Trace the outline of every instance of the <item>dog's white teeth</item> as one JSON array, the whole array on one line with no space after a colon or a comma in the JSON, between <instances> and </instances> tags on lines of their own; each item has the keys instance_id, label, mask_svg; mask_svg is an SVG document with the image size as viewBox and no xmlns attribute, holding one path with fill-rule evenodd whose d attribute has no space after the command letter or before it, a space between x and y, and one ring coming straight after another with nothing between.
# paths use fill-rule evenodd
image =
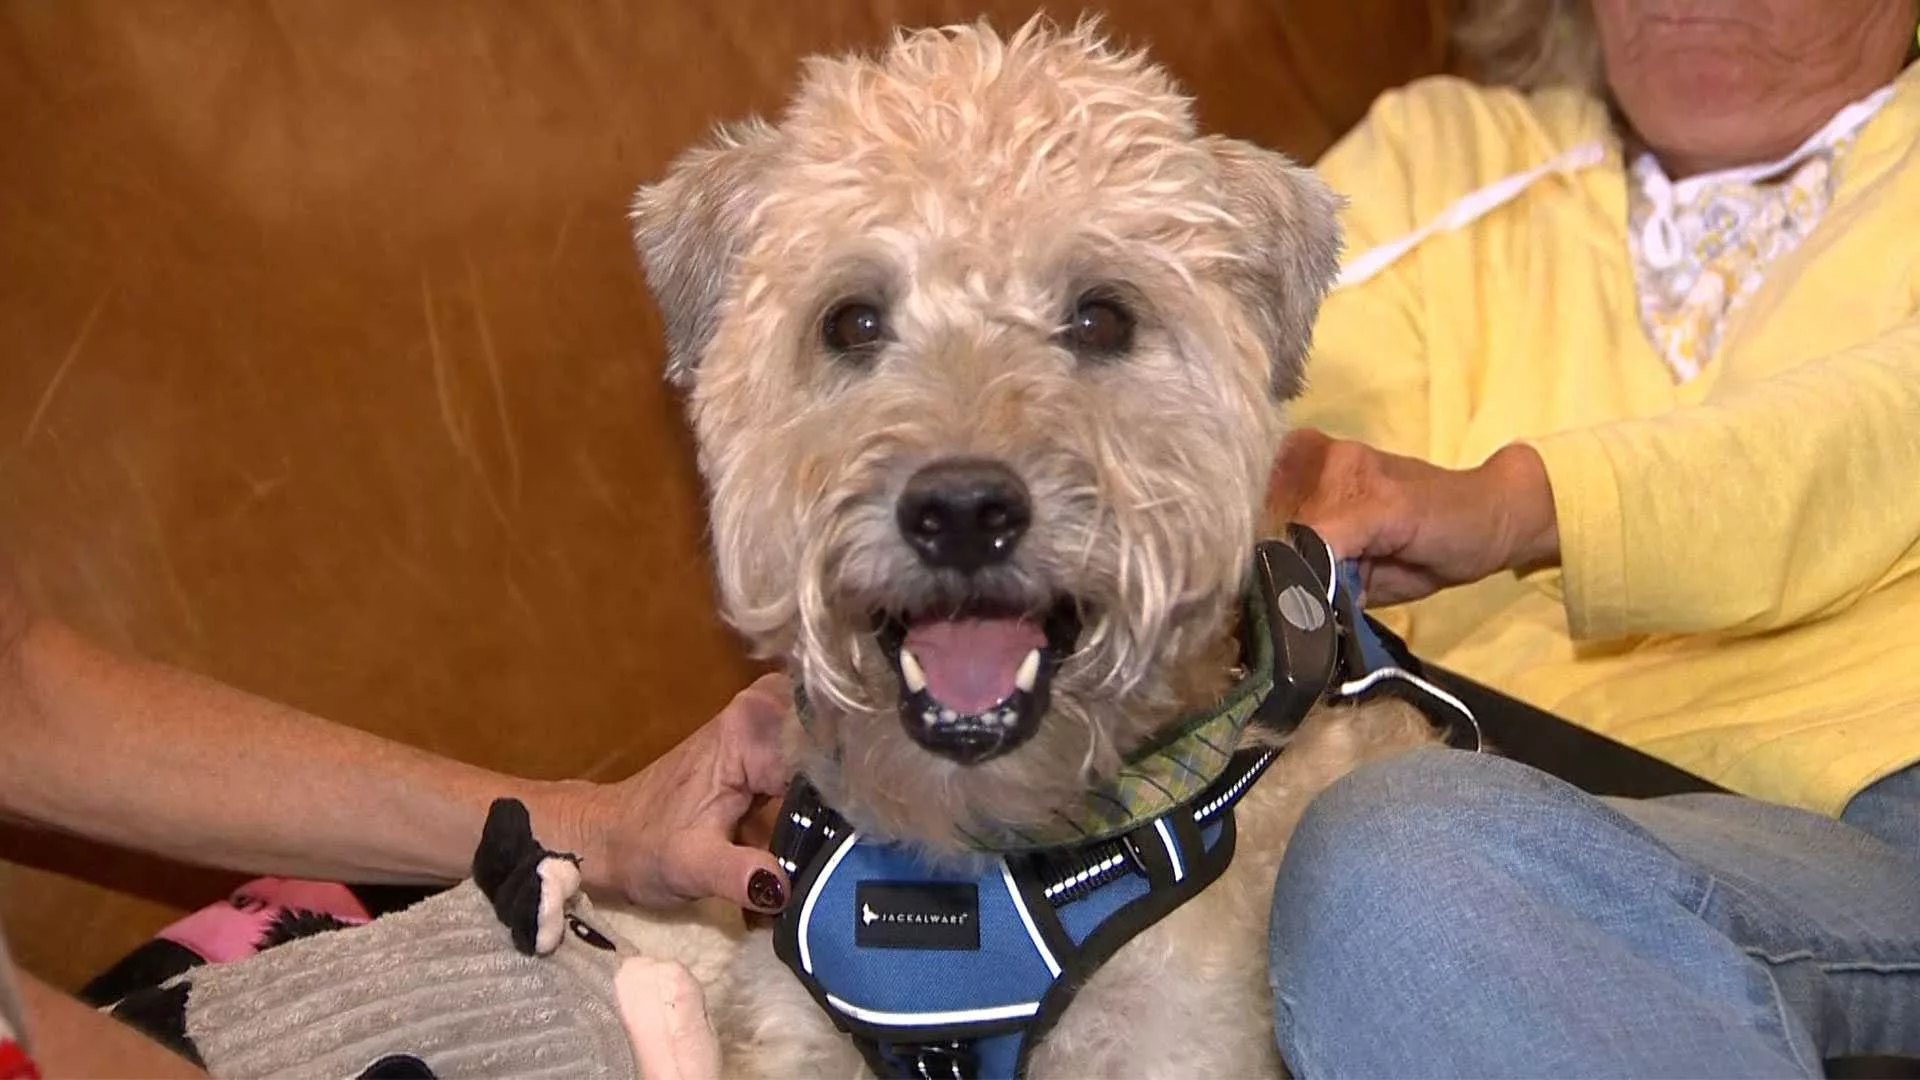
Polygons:
<instances>
[{"instance_id":1,"label":"dog's white teeth","mask_svg":"<svg viewBox=\"0 0 1920 1080\"><path fill-rule=\"evenodd\" d=\"M927 683L926 677L920 663L911 651L904 647L899 650L899 665L906 687L910 693L918 693L926 689Z\"/></svg>"},{"instance_id":2,"label":"dog's white teeth","mask_svg":"<svg viewBox=\"0 0 1920 1080\"><path fill-rule=\"evenodd\" d=\"M1029 651L1015 675L1015 685L1021 691L1031 693L1035 688L1041 661L1041 651L1037 648Z\"/></svg>"}]
</instances>

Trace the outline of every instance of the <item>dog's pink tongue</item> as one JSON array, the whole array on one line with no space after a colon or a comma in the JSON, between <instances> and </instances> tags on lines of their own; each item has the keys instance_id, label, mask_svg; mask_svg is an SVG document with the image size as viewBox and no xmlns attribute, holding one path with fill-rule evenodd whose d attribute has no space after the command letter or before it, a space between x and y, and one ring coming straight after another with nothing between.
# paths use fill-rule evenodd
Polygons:
<instances>
[{"instance_id":1,"label":"dog's pink tongue","mask_svg":"<svg viewBox=\"0 0 1920 1080\"><path fill-rule=\"evenodd\" d=\"M990 619L932 620L911 625L903 643L919 663L926 679L928 693L941 705L963 715L978 715L1013 694L1019 669L1030 652L1047 644L1043 629L1021 618Z\"/></svg>"}]
</instances>

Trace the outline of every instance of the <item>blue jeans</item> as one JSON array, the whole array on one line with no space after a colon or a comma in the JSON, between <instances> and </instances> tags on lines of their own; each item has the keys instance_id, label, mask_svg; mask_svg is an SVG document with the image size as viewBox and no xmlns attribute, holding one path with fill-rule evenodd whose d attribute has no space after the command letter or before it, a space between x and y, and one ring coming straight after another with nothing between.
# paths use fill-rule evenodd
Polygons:
<instances>
[{"instance_id":1,"label":"blue jeans","mask_svg":"<svg viewBox=\"0 0 1920 1080\"><path fill-rule=\"evenodd\" d=\"M1721 794L1642 801L1599 799L1510 759L1447 750L1419 750L1358 770L1324 792L1305 814L1279 871L1270 928L1277 1043L1299 1077L1819 1077L1824 1059L1853 1056L1920 1056L1920 766L1894 775L1849 807L1849 823Z\"/></svg>"}]
</instances>

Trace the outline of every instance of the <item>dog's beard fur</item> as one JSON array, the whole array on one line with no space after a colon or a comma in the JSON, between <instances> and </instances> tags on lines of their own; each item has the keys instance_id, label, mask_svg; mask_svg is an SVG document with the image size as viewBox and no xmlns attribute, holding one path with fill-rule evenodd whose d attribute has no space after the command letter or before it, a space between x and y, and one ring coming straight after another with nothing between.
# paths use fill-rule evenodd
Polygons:
<instances>
[{"instance_id":1,"label":"dog's beard fur","mask_svg":"<svg viewBox=\"0 0 1920 1080\"><path fill-rule=\"evenodd\" d=\"M1061 36L1036 20L1004 43L982 27L905 34L879 59L818 60L780 126L750 124L687 156L634 203L635 236L668 325L671 375L689 389L725 613L761 655L785 658L805 685L811 712L801 765L827 798L859 827L951 855L968 831L1039 824L1117 771L1127 756L1183 710L1211 703L1230 678L1232 624L1281 426L1279 402L1296 391L1308 328L1335 266L1333 199L1311 176L1275 154L1195 133L1187 99L1140 55L1111 51L1087 23ZM1030 605L1068 596L1084 619L1077 645L1051 680L1051 709L1028 742L979 764L959 765L916 744L901 726L899 678L875 638L875 612L933 607L983 595ZM924 566L898 532L894 506L910 474L930 460L985 457L1006 464L1028 486L1034 519L1009 562L962 579ZM1061 343L1062 324L1090 289L1122 298L1138 320L1124 355L1089 357ZM885 312L890 337L854 359L827 349L820 330L825 314L846 298L867 298Z\"/></svg>"}]
</instances>

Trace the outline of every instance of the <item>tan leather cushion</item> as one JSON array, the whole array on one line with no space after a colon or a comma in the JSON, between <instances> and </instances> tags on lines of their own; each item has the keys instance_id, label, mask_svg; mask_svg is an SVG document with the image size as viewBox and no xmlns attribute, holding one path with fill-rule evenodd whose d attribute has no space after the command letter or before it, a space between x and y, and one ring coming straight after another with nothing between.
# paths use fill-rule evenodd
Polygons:
<instances>
[{"instance_id":1,"label":"tan leather cushion","mask_svg":"<svg viewBox=\"0 0 1920 1080\"><path fill-rule=\"evenodd\" d=\"M713 613L699 490L677 404L660 382L660 330L627 243L623 208L631 190L717 120L780 106L802 54L881 42L889 25L994 16L1010 27L1032 9L1023 3L743 0L637 3L336 0L325 4L0 0L0 534L43 603L106 643L165 659L342 721L496 768L542 776L626 774L717 709L752 671ZM1376 91L1443 65L1443 1L1119 0L1106 6L1119 36L1148 44L1197 92L1208 125L1311 157L1357 118ZM86 873L168 903L138 902L0 864L0 902L14 945L33 966L71 984L148 934L177 906L216 897L222 880L63 845L24 847L17 837L0 854Z\"/></svg>"}]
</instances>

